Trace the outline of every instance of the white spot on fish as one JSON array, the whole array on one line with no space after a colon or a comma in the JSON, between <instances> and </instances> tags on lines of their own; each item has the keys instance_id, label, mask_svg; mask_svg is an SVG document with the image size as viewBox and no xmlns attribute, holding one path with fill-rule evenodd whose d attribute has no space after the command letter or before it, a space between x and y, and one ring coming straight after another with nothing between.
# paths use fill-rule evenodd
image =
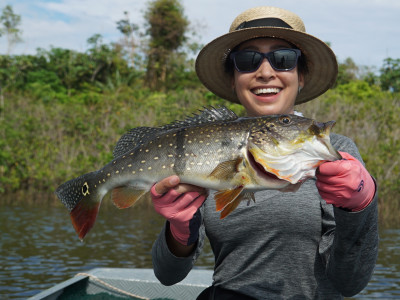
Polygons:
<instances>
[{"instance_id":1,"label":"white spot on fish","mask_svg":"<svg viewBox=\"0 0 400 300\"><path fill-rule=\"evenodd\" d=\"M158 160L160 158L158 157L154 157L154 160Z\"/></svg>"}]
</instances>

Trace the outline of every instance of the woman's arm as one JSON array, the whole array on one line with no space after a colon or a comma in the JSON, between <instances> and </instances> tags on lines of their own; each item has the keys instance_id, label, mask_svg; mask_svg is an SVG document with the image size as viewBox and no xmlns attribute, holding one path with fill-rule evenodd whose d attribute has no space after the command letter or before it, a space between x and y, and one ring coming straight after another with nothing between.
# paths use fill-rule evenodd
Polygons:
<instances>
[{"instance_id":1,"label":"woman's arm","mask_svg":"<svg viewBox=\"0 0 400 300\"><path fill-rule=\"evenodd\" d=\"M165 179L154 185L151 191L152 200L155 210L161 215L165 217L167 221L161 233L154 244L152 250L153 265L155 274L160 281L167 286L181 281L191 269L194 263L195 251L199 252L203 243L204 236L201 236L201 242L199 242L199 232L202 222L201 207L206 198L205 190L199 187L183 184L179 184L179 179L176 175Z\"/></svg>"},{"instance_id":2,"label":"woman's arm","mask_svg":"<svg viewBox=\"0 0 400 300\"><path fill-rule=\"evenodd\" d=\"M321 204L323 212L323 234L320 245L319 251L326 265L326 271L328 277L337 290L341 292L344 296L351 296L357 294L366 286L372 275L376 262L378 251L378 205L377 188L374 182L374 190L372 197L372 201L368 199L368 205L359 211L357 208L353 212L347 208L344 209L326 204L321 198ZM335 148L347 152L358 159L361 164L363 163L359 153L354 143L349 139L341 136L340 143L336 142ZM340 199L340 206L343 206L343 199ZM334 195L329 199L335 199ZM365 201L361 201L358 203L365 203Z\"/></svg>"}]
</instances>

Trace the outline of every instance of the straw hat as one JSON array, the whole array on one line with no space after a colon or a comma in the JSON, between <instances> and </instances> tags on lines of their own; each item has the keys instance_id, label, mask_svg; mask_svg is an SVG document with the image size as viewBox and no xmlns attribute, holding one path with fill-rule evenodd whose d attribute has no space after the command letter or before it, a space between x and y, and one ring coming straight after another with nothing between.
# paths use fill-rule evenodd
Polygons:
<instances>
[{"instance_id":1,"label":"straw hat","mask_svg":"<svg viewBox=\"0 0 400 300\"><path fill-rule=\"evenodd\" d=\"M303 21L295 14L289 11L274 7L264 6L249 9L240 14L233 22L228 33L215 39L204 47L200 52L196 60L196 71L199 78L206 87L218 96L233 102L240 103L232 89L231 80L231 74L228 74L225 69L226 60L231 50L243 42L253 38L266 37L271 37L285 40L299 48L306 59L308 71L305 77L305 85L297 97L295 104L303 103L313 99L327 91L335 82L338 70L338 67L335 55L327 44L313 36L306 33Z\"/></svg>"}]
</instances>

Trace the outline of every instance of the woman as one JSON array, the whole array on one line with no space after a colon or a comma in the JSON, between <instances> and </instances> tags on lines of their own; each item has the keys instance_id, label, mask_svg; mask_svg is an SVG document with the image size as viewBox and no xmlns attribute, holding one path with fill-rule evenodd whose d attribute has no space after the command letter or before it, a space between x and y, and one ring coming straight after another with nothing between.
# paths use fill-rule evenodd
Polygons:
<instances>
[{"instance_id":1,"label":"woman","mask_svg":"<svg viewBox=\"0 0 400 300\"><path fill-rule=\"evenodd\" d=\"M152 187L152 198L155 209L168 220L153 247L152 253L155 274L163 284L170 285L181 281L191 269L201 251L205 235L210 241L215 257L213 285L200 295L199 299L340 299L344 296L351 296L361 291L369 281L376 261L378 245L377 220L377 195L375 182L365 168L356 146L351 140L343 136L331 134L331 142L345 159L322 164L317 171L316 180L307 180L297 192L289 193L267 190L255 193L256 201L254 205L241 204L221 222L212 197L208 201L202 188L180 183L177 176L166 178ZM294 105L314 99L326 91L334 83L337 73L337 62L334 54L325 43L306 33L302 20L296 15L288 11L272 7L257 7L243 12L233 21L229 33L216 39L202 49L196 61L196 71L203 84L218 96L243 105L249 116L294 113Z\"/></svg>"}]
</instances>

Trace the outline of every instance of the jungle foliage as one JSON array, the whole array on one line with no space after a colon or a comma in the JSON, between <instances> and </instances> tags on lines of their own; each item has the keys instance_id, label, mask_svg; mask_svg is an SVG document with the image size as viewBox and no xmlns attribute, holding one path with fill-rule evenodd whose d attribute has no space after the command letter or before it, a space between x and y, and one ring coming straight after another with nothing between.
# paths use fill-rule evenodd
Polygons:
<instances>
[{"instance_id":1,"label":"jungle foliage","mask_svg":"<svg viewBox=\"0 0 400 300\"><path fill-rule=\"evenodd\" d=\"M53 193L57 186L68 179L99 168L112 159L112 150L119 137L130 128L141 126L156 126L186 117L205 106L225 105L241 116L244 112L243 107L220 99L205 89L195 75L193 57L190 53L199 47L186 36L189 24L178 1L172 0L151 1L146 15L148 21L147 34L135 35L140 29L129 21L128 16L116 24L123 36L119 42L108 44L103 43L100 33L88 38L88 51L80 52L62 48L38 49L36 55L0 55L0 196L12 202L16 194L23 194L33 202L55 199ZM340 64L338 80L335 87L317 99L297 107L304 115L322 121L337 120L334 132L350 136L357 144L369 171L377 180L379 187L381 221L386 222L396 221L400 212L399 202L400 186L400 59L387 58L378 72L372 72L370 68L359 67L349 58ZM155 27L166 23L152 20L158 9L167 9L169 20L177 26L170 34L176 34L173 44L168 44L169 39L162 39L166 32L158 32ZM150 77L155 75L158 79L149 84ZM162 6L170 2L176 7L171 11L171 6Z\"/></svg>"}]
</instances>

